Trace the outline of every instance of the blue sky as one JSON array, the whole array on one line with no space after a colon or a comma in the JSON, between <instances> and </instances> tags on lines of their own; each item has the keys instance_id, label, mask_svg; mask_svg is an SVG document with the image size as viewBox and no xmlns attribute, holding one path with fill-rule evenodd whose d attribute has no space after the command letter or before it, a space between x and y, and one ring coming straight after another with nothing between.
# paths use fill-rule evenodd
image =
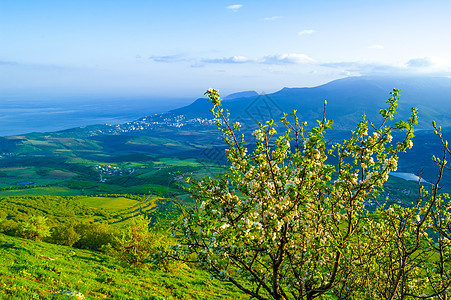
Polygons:
<instances>
[{"instance_id":1,"label":"blue sky","mask_svg":"<svg viewBox=\"0 0 451 300\"><path fill-rule=\"evenodd\" d=\"M77 0L0 0L0 93L107 93L186 97L199 96L209 87L219 88L224 94L245 90L269 93L285 87L301 87L318 85L334 79L355 75L416 74L451 76L451 1L419 0L281 1L211 1Z\"/></svg>"}]
</instances>

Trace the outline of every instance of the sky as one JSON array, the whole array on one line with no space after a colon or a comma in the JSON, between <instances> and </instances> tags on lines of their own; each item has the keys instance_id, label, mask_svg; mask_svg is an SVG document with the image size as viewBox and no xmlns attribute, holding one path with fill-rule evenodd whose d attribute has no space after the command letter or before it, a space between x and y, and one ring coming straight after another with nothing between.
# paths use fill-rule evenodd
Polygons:
<instances>
[{"instance_id":1,"label":"sky","mask_svg":"<svg viewBox=\"0 0 451 300\"><path fill-rule=\"evenodd\" d=\"M285 87L301 87L314 86L348 76L371 75L424 74L451 76L451 0L351 0L241 1L217 0L213 1L95 0L0 0L0 93L9 94L33 93L146 95L170 97L198 97L211 86L226 94L239 91L254 90L260 93L270 93Z\"/></svg>"}]
</instances>

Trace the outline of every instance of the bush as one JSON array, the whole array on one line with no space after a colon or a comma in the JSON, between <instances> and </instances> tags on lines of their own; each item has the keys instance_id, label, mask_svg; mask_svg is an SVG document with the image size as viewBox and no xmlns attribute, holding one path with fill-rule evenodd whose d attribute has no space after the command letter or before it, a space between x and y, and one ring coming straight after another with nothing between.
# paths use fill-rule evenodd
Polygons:
<instances>
[{"instance_id":1,"label":"bush","mask_svg":"<svg viewBox=\"0 0 451 300\"><path fill-rule=\"evenodd\" d=\"M115 240L117 254L121 260L132 264L139 265L149 261L153 251L153 239L151 234L149 231L149 221L142 216L133 219L132 223L123 229Z\"/></svg>"},{"instance_id":2,"label":"bush","mask_svg":"<svg viewBox=\"0 0 451 300\"><path fill-rule=\"evenodd\" d=\"M28 239L32 239L36 241L40 241L44 238L50 236L50 227L47 223L47 218L42 216L31 216L28 220L21 222L19 225L18 231L21 236Z\"/></svg>"},{"instance_id":3,"label":"bush","mask_svg":"<svg viewBox=\"0 0 451 300\"><path fill-rule=\"evenodd\" d=\"M79 240L81 236L80 235L76 230L76 226L77 225L72 222L62 224L58 226L53 228L51 236L51 242L55 244L63 245L68 246L72 246Z\"/></svg>"},{"instance_id":4,"label":"bush","mask_svg":"<svg viewBox=\"0 0 451 300\"><path fill-rule=\"evenodd\" d=\"M115 239L114 236L114 232L108 224L100 223L82 223L75 226L75 232L81 237L73 245L74 247L79 248L100 251L102 247L106 246L108 244L113 244Z\"/></svg>"},{"instance_id":5,"label":"bush","mask_svg":"<svg viewBox=\"0 0 451 300\"><path fill-rule=\"evenodd\" d=\"M150 229L150 223L151 221L143 216L139 216L134 218L131 224L122 229L116 238L113 250L113 253L119 257L119 259L125 262L136 266L140 266L146 263L152 263L152 265L161 267L165 270L169 272L170 266L166 250L170 242L170 238L162 232L155 231Z\"/></svg>"},{"instance_id":6,"label":"bush","mask_svg":"<svg viewBox=\"0 0 451 300\"><path fill-rule=\"evenodd\" d=\"M14 236L18 234L19 224L13 220L11 219L0 219L0 233L3 233L12 236Z\"/></svg>"}]
</instances>

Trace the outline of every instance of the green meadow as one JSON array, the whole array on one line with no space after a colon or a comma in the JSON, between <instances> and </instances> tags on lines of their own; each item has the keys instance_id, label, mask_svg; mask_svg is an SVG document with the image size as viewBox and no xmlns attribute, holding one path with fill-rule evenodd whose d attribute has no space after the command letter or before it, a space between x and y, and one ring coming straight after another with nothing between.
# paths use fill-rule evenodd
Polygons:
<instances>
[{"instance_id":1,"label":"green meadow","mask_svg":"<svg viewBox=\"0 0 451 300\"><path fill-rule=\"evenodd\" d=\"M158 267L132 267L124 264L110 256L98 252L28 240L0 234L0 299L67 299L69 292L82 294L85 299L176 299L247 299L233 285L210 278L207 272L182 263L178 263L171 266L166 271Z\"/></svg>"},{"instance_id":2,"label":"green meadow","mask_svg":"<svg viewBox=\"0 0 451 300\"><path fill-rule=\"evenodd\" d=\"M104 197L98 196L100 197L87 197L77 198L77 200L84 205L95 208L100 208L112 210L117 210L126 209L134 206L138 204L138 201L123 197L112 198L110 197Z\"/></svg>"}]
</instances>

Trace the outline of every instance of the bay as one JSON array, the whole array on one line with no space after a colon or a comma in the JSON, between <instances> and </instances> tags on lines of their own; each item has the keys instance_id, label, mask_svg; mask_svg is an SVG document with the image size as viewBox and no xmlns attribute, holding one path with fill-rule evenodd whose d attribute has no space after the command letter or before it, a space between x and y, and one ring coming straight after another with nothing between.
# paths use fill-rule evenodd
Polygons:
<instances>
[{"instance_id":1,"label":"bay","mask_svg":"<svg viewBox=\"0 0 451 300\"><path fill-rule=\"evenodd\" d=\"M398 172L391 172L390 175L393 176L404 179L405 180L410 181L414 181L418 182L419 178L420 180L419 176L416 175L412 173ZM422 178L421 177L421 182L424 183L430 183L428 182Z\"/></svg>"},{"instance_id":2,"label":"bay","mask_svg":"<svg viewBox=\"0 0 451 300\"><path fill-rule=\"evenodd\" d=\"M120 124L135 120L142 117L171 110L193 102L192 98L161 98L139 97L105 97L99 96L91 97L87 96L43 97L24 97L0 96L0 136L19 135L34 132L51 132L89 125L100 124Z\"/></svg>"}]
</instances>

